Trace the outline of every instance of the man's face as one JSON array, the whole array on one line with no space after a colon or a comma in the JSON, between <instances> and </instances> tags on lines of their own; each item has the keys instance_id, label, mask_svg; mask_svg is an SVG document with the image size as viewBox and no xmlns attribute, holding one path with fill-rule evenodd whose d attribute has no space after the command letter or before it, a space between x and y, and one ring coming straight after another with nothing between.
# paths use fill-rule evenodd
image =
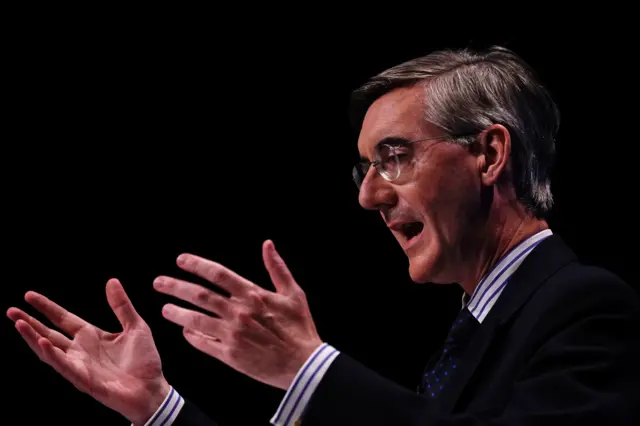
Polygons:
<instances>
[{"instance_id":1,"label":"man's face","mask_svg":"<svg viewBox=\"0 0 640 426\"><path fill-rule=\"evenodd\" d=\"M419 282L449 283L458 282L465 253L465 246L473 232L475 222L481 209L481 184L478 158L465 147L448 142L444 139L436 139L397 147L397 151L400 155L402 172L397 180L390 182L379 175L373 167L369 169L361 187L359 201L364 208L378 210L409 258L409 272L412 280ZM444 135L437 127L425 122L423 116L424 94L420 86L395 90L378 99L369 109L365 117L358 141L358 150L363 158L373 160L375 147L382 140L387 138L412 141Z\"/></svg>"}]
</instances>

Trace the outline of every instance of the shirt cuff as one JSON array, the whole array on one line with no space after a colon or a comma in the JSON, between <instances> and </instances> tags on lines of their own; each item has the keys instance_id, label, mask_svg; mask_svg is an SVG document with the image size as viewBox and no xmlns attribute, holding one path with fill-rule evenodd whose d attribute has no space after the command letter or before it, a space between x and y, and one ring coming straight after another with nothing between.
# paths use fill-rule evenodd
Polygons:
<instances>
[{"instance_id":1,"label":"shirt cuff","mask_svg":"<svg viewBox=\"0 0 640 426\"><path fill-rule=\"evenodd\" d=\"M340 352L328 344L324 343L314 351L309 358L298 372L279 407L276 413L271 419L271 423L276 426L290 426L301 417L315 390L332 363Z\"/></svg>"},{"instance_id":2,"label":"shirt cuff","mask_svg":"<svg viewBox=\"0 0 640 426\"><path fill-rule=\"evenodd\" d=\"M171 389L164 401L156 412L144 426L171 426L177 417L184 404L184 400L172 386ZM132 424L131 426L136 426Z\"/></svg>"}]
</instances>

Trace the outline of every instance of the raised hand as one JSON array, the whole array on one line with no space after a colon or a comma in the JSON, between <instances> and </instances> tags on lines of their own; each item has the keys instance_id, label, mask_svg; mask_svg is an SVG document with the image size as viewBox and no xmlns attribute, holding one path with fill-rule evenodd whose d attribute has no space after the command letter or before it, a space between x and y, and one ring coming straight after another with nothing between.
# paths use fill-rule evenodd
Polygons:
<instances>
[{"instance_id":1,"label":"raised hand","mask_svg":"<svg viewBox=\"0 0 640 426\"><path fill-rule=\"evenodd\" d=\"M105 332L64 309L44 296L34 292L27 292L25 300L44 315L65 334L51 329L20 309L12 307L7 313L26 342L42 361L48 364L81 391L90 395L103 404L119 413L136 425L143 425L159 407L170 390L170 386L164 378L160 358L148 326L136 311L118 280L112 279L106 285L107 300L124 329L119 333Z\"/></svg>"},{"instance_id":2,"label":"raised hand","mask_svg":"<svg viewBox=\"0 0 640 426\"><path fill-rule=\"evenodd\" d=\"M213 313L215 317L171 304L164 305L162 316L183 327L184 336L191 345L242 373L262 382L281 389L288 389L296 374L313 352L323 343L318 334L310 313L305 294L295 281L292 275L270 240L263 245L263 260L277 292L265 290L221 265L194 255L186 254L179 256L177 263L180 268L205 279L229 293L230 297L223 296L202 286L171 277L161 276L154 281L154 288L163 293L174 296Z\"/></svg>"}]
</instances>

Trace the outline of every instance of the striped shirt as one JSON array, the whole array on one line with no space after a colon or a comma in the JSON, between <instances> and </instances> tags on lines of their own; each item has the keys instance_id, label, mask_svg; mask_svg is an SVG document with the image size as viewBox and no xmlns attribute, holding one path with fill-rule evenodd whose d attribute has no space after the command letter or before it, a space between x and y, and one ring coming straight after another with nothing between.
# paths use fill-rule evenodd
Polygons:
<instances>
[{"instance_id":1,"label":"striped shirt","mask_svg":"<svg viewBox=\"0 0 640 426\"><path fill-rule=\"evenodd\" d=\"M530 252L543 240L552 235L552 231L548 228L529 237L511 249L483 278L476 287L470 298L465 292L462 299L462 309L466 306L479 323L483 322L489 312L496 302L511 276L522 263Z\"/></svg>"},{"instance_id":2,"label":"striped shirt","mask_svg":"<svg viewBox=\"0 0 640 426\"><path fill-rule=\"evenodd\" d=\"M543 240L552 235L552 230L546 229L531 236L514 247L482 278L471 296L465 293L462 298L462 308L467 307L475 318L482 323L498 299L512 275L536 246ZM315 390L318 386L334 360L339 356L340 352L329 344L325 343L317 348L298 372L279 407L271 420L271 424L278 426L293 426L302 416ZM178 393L173 388L158 411L145 426L171 426L184 402Z\"/></svg>"},{"instance_id":3,"label":"striped shirt","mask_svg":"<svg viewBox=\"0 0 640 426\"><path fill-rule=\"evenodd\" d=\"M144 426L170 426L175 420L184 404L184 400L173 387L172 387L159 408L156 412L147 422ZM137 426L132 424L131 426Z\"/></svg>"}]
</instances>

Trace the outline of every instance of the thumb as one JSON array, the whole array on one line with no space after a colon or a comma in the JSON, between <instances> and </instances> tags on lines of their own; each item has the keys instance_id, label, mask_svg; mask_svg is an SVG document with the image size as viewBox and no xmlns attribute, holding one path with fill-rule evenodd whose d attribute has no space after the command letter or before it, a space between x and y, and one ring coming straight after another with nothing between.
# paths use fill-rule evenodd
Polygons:
<instances>
[{"instance_id":1,"label":"thumb","mask_svg":"<svg viewBox=\"0 0 640 426\"><path fill-rule=\"evenodd\" d=\"M135 324L138 320L140 318L120 282L116 279L111 279L107 282L106 289L107 299L111 307L123 328L129 328Z\"/></svg>"},{"instance_id":2,"label":"thumb","mask_svg":"<svg viewBox=\"0 0 640 426\"><path fill-rule=\"evenodd\" d=\"M293 277L290 271L281 257L277 252L273 243L271 240L267 240L263 245L263 260L267 270L273 282L277 292L285 294L290 293L299 288Z\"/></svg>"}]
</instances>

